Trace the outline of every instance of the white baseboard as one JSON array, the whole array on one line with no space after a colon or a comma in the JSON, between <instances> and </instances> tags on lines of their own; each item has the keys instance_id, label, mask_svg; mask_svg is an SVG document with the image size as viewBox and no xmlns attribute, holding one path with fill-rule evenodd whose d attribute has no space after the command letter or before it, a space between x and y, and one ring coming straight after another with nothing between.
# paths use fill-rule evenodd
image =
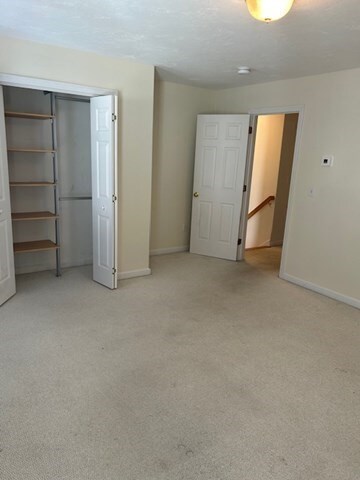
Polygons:
<instances>
[{"instance_id":1,"label":"white baseboard","mask_svg":"<svg viewBox=\"0 0 360 480\"><path fill-rule=\"evenodd\" d=\"M37 265L21 266L16 267L15 270L16 275L21 274L33 273L45 271L51 271L56 269L56 265L47 265L45 264L41 265ZM63 262L60 268L69 268L81 266L92 265L94 259L90 258L79 261L75 262Z\"/></svg>"},{"instance_id":2,"label":"white baseboard","mask_svg":"<svg viewBox=\"0 0 360 480\"><path fill-rule=\"evenodd\" d=\"M259 245L253 246L249 246L247 244L245 248L251 250L251 249L264 248L270 247L270 240L267 240L265 241Z\"/></svg>"},{"instance_id":3,"label":"white baseboard","mask_svg":"<svg viewBox=\"0 0 360 480\"><path fill-rule=\"evenodd\" d=\"M356 308L360 309L360 300L355 298L344 295L334 291L303 280L297 277L284 273L280 273L280 278L281 278L295 284L323 295L333 299L344 303Z\"/></svg>"},{"instance_id":4,"label":"white baseboard","mask_svg":"<svg viewBox=\"0 0 360 480\"><path fill-rule=\"evenodd\" d=\"M149 268L145 268L147 269L134 270L126 272L119 272L118 275L118 279L121 280L139 277L144 276L151 275L151 269Z\"/></svg>"},{"instance_id":5,"label":"white baseboard","mask_svg":"<svg viewBox=\"0 0 360 480\"><path fill-rule=\"evenodd\" d=\"M272 241L270 242L270 246L273 247L283 246L283 241L279 240L280 241Z\"/></svg>"},{"instance_id":6,"label":"white baseboard","mask_svg":"<svg viewBox=\"0 0 360 480\"><path fill-rule=\"evenodd\" d=\"M189 246L181 246L177 247L174 247L164 248L152 250L150 252L150 256L154 256L161 255L176 253L185 252L189 251Z\"/></svg>"},{"instance_id":7,"label":"white baseboard","mask_svg":"<svg viewBox=\"0 0 360 480\"><path fill-rule=\"evenodd\" d=\"M18 275L38 272L55 270L55 264L54 266L46 265L32 265L28 266L25 266L15 267L15 274Z\"/></svg>"}]
</instances>

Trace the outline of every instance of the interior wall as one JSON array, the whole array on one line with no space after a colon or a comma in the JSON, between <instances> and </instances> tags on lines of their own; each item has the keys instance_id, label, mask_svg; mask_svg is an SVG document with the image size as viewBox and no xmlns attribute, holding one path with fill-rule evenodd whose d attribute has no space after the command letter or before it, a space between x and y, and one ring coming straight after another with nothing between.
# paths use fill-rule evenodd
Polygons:
<instances>
[{"instance_id":1,"label":"interior wall","mask_svg":"<svg viewBox=\"0 0 360 480\"><path fill-rule=\"evenodd\" d=\"M189 245L193 179L197 114L212 113L214 110L213 92L209 90L167 82L157 80L155 90L154 121L154 148L152 197L151 250L153 254L183 249L187 249Z\"/></svg>"},{"instance_id":2,"label":"interior wall","mask_svg":"<svg viewBox=\"0 0 360 480\"><path fill-rule=\"evenodd\" d=\"M304 106L304 120L300 138L298 163L293 167L296 169L292 194L291 217L286 227L287 243L287 253L283 259L283 270L287 278L354 304L360 306L359 274L360 268L359 244L360 236L360 225L358 220L360 164L359 160L360 148L358 139L360 100L360 68L328 74L230 89L214 92L218 110L223 113L248 112L254 108ZM335 161L333 167L321 167L321 158L325 155L334 155Z\"/></svg>"},{"instance_id":3,"label":"interior wall","mask_svg":"<svg viewBox=\"0 0 360 480\"><path fill-rule=\"evenodd\" d=\"M249 203L249 213L263 202L267 197L276 195L284 126L284 115L263 115L258 117L256 134ZM275 202L271 202L249 219L247 223L246 244L246 248L252 248L266 246L270 246L273 225L275 206Z\"/></svg>"},{"instance_id":4,"label":"interior wall","mask_svg":"<svg viewBox=\"0 0 360 480\"><path fill-rule=\"evenodd\" d=\"M1 37L0 62L2 73L14 74L110 89L119 90L119 119L118 123L119 141L119 234L118 271L124 275L128 272L147 273L149 265L149 249L150 227L153 124L154 82L154 67L116 58L99 55L87 52L46 45L7 37Z\"/></svg>"},{"instance_id":5,"label":"interior wall","mask_svg":"<svg viewBox=\"0 0 360 480\"><path fill-rule=\"evenodd\" d=\"M297 129L298 121L298 113L286 114L285 116L282 140L280 160L276 193L276 200L274 206L274 214L271 235L270 245L275 246L279 246L283 244L287 210L294 153Z\"/></svg>"},{"instance_id":6,"label":"interior wall","mask_svg":"<svg viewBox=\"0 0 360 480\"><path fill-rule=\"evenodd\" d=\"M60 210L61 246L61 266L65 267L92 264L93 253L92 248L92 210L91 161L90 110L90 102L66 100L61 97L56 99L59 179Z\"/></svg>"}]
</instances>

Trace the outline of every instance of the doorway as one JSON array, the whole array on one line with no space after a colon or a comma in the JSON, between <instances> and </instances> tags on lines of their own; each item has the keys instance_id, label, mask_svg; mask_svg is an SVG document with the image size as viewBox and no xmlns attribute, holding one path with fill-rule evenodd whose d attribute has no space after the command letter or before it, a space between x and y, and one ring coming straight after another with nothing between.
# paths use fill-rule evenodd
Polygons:
<instances>
[{"instance_id":1,"label":"doorway","mask_svg":"<svg viewBox=\"0 0 360 480\"><path fill-rule=\"evenodd\" d=\"M263 115L258 115L256 121L256 133L253 148L253 156L250 167L251 171L249 186L249 194L247 209L244 213L246 217L246 228L244 257L245 261L256 268L268 271L278 275L280 269L290 188L299 117L299 113L279 113Z\"/></svg>"}]
</instances>

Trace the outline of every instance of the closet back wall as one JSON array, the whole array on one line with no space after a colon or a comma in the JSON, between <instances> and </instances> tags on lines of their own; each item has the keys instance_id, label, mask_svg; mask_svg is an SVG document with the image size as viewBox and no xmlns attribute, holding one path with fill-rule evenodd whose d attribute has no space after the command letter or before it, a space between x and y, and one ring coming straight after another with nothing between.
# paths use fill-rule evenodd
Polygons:
<instances>
[{"instance_id":1,"label":"closet back wall","mask_svg":"<svg viewBox=\"0 0 360 480\"><path fill-rule=\"evenodd\" d=\"M56 103L60 197L67 198L60 202L61 264L65 267L92 263L91 177L90 134L90 103L57 99ZM6 118L8 147L51 148L51 125L49 120L33 120ZM52 181L52 158L50 154L17 153L9 153L9 167L10 179L14 181ZM11 111L41 113L50 113L50 98L41 91L6 87L4 91L5 109ZM13 212L53 210L53 189L46 187L39 188L11 188L11 206ZM45 239L54 239L54 221L27 221L25 222L13 222L14 238L16 242ZM54 252L33 253L19 254L15 256L16 273L25 273L56 268ZM67 199L70 197L87 197L87 200L77 200Z\"/></svg>"},{"instance_id":2,"label":"closet back wall","mask_svg":"<svg viewBox=\"0 0 360 480\"><path fill-rule=\"evenodd\" d=\"M61 97L56 99L58 143L58 155L60 194L61 263L63 267L92 264L92 216L91 193L91 150L90 127L90 102L65 100Z\"/></svg>"}]
</instances>

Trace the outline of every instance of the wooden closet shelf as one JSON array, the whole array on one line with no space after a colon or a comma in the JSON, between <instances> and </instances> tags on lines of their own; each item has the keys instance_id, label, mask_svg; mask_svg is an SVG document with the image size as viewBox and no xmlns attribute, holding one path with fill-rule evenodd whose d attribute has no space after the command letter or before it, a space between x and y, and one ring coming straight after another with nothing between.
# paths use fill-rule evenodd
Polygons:
<instances>
[{"instance_id":1,"label":"wooden closet shelf","mask_svg":"<svg viewBox=\"0 0 360 480\"><path fill-rule=\"evenodd\" d=\"M49 240L41 240L39 241L35 241L15 243L13 245L14 249L14 253L22 253L35 252L49 250L55 250L59 248L59 245L57 245L53 242Z\"/></svg>"},{"instance_id":2,"label":"wooden closet shelf","mask_svg":"<svg viewBox=\"0 0 360 480\"><path fill-rule=\"evenodd\" d=\"M47 211L42 211L38 212L24 212L12 213L12 220L15 221L19 221L38 220L51 220L59 218L59 216L51 212Z\"/></svg>"},{"instance_id":3,"label":"wooden closet shelf","mask_svg":"<svg viewBox=\"0 0 360 480\"><path fill-rule=\"evenodd\" d=\"M57 184L53 182L10 182L10 186L13 187L39 187L54 186Z\"/></svg>"},{"instance_id":4,"label":"wooden closet shelf","mask_svg":"<svg viewBox=\"0 0 360 480\"><path fill-rule=\"evenodd\" d=\"M23 148L8 148L8 152L12 152L29 153L56 153L56 150L48 149L41 149Z\"/></svg>"},{"instance_id":5,"label":"wooden closet shelf","mask_svg":"<svg viewBox=\"0 0 360 480\"><path fill-rule=\"evenodd\" d=\"M41 120L52 119L56 116L55 115L47 114L41 114L35 113L23 112L5 111L5 116L8 117L18 118L31 119L37 119Z\"/></svg>"}]
</instances>

